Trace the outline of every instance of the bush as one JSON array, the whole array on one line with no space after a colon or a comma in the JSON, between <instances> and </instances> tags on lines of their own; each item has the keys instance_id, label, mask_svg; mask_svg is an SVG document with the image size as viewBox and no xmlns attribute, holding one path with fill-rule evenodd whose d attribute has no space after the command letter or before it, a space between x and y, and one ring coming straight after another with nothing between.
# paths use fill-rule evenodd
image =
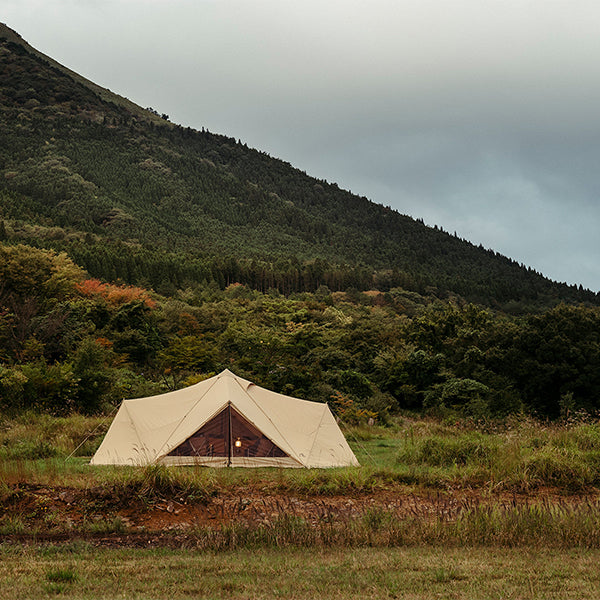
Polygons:
<instances>
[{"instance_id":1,"label":"bush","mask_svg":"<svg viewBox=\"0 0 600 600\"><path fill-rule=\"evenodd\" d=\"M422 464L439 467L450 467L456 465L478 464L488 466L498 453L498 443L493 441L490 437L475 432L455 438L436 436L421 439L415 442L409 442L399 453L397 459L398 463L413 464Z\"/></svg>"},{"instance_id":2,"label":"bush","mask_svg":"<svg viewBox=\"0 0 600 600\"><path fill-rule=\"evenodd\" d=\"M522 477L524 482L533 487L546 486L556 486L566 490L575 491L580 491L589 487L598 481L598 472L587 464L584 457L578 452L572 452L562 449L553 448L546 446L536 451L524 460L522 467Z\"/></svg>"},{"instance_id":3,"label":"bush","mask_svg":"<svg viewBox=\"0 0 600 600\"><path fill-rule=\"evenodd\" d=\"M57 456L58 452L54 445L45 440L24 440L10 446L5 445L0 448L0 458L8 460L30 460L50 458Z\"/></svg>"},{"instance_id":4,"label":"bush","mask_svg":"<svg viewBox=\"0 0 600 600\"><path fill-rule=\"evenodd\" d=\"M78 389L76 376L68 363L48 365L41 362L34 364L30 363L23 365L22 371L27 380L23 387L26 400L26 405L56 415L65 415L71 413L75 408Z\"/></svg>"},{"instance_id":5,"label":"bush","mask_svg":"<svg viewBox=\"0 0 600 600\"><path fill-rule=\"evenodd\" d=\"M454 411L463 416L469 416L477 418L487 418L492 416L490 408L491 391L486 385L471 379L453 378L444 383L435 385L426 393L423 405L424 409L442 414L448 410Z\"/></svg>"}]
</instances>

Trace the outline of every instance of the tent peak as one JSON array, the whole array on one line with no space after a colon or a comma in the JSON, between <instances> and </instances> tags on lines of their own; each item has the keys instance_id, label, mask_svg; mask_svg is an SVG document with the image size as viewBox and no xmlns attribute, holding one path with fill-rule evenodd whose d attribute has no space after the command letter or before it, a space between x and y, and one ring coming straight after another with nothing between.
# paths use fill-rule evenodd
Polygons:
<instances>
[{"instance_id":1,"label":"tent peak","mask_svg":"<svg viewBox=\"0 0 600 600\"><path fill-rule=\"evenodd\" d=\"M233 377L237 377L235 374L228 369L224 369L221 373L219 373L218 377L226 376Z\"/></svg>"},{"instance_id":2,"label":"tent peak","mask_svg":"<svg viewBox=\"0 0 600 600\"><path fill-rule=\"evenodd\" d=\"M227 377L233 380L245 390L246 390L252 385L256 385L251 382L247 380L240 377L228 369L225 369L215 377L219 379L223 377Z\"/></svg>"}]
</instances>

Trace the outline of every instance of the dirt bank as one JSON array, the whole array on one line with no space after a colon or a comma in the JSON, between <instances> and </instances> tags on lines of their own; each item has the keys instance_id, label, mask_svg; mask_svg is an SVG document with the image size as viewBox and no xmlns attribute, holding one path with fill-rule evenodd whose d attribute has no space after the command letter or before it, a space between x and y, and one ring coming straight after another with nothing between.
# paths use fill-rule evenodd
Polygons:
<instances>
[{"instance_id":1,"label":"dirt bank","mask_svg":"<svg viewBox=\"0 0 600 600\"><path fill-rule=\"evenodd\" d=\"M187 498L175 495L149 497L134 493L128 494L108 488L94 488L84 489L23 484L6 485L0 499L2 511L0 519L4 540L64 541L82 537L100 545L155 546L178 546L186 544L191 534L201 529L219 528L234 523L267 528L284 518L294 517L314 526L324 523L344 523L385 513L399 519L440 519L452 521L465 512L483 507L509 508L536 504L567 509L583 505L600 505L600 497L597 493L564 496L549 490L539 490L534 494L492 494L477 490L459 490L450 492L424 491L417 493L408 489L385 490L346 496L298 496L281 493L273 493L242 487L201 499Z\"/></svg>"}]
</instances>

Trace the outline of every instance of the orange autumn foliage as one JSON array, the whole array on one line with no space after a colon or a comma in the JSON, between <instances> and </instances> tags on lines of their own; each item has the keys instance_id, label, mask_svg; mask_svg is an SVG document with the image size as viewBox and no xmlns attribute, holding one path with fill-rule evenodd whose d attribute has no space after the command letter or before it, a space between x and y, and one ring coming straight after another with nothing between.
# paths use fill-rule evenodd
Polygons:
<instances>
[{"instance_id":1,"label":"orange autumn foliage","mask_svg":"<svg viewBox=\"0 0 600 600\"><path fill-rule=\"evenodd\" d=\"M123 304L135 301L143 302L147 307L152 308L156 307L156 302L150 298L147 290L134 286L118 285L103 283L97 279L88 279L76 284L78 291L84 295L90 297L99 296L106 299L109 304L117 306Z\"/></svg>"},{"instance_id":2,"label":"orange autumn foliage","mask_svg":"<svg viewBox=\"0 0 600 600\"><path fill-rule=\"evenodd\" d=\"M113 346L113 342L110 340L104 337L99 337L95 340L98 345L99 345L105 348L111 349Z\"/></svg>"}]
</instances>

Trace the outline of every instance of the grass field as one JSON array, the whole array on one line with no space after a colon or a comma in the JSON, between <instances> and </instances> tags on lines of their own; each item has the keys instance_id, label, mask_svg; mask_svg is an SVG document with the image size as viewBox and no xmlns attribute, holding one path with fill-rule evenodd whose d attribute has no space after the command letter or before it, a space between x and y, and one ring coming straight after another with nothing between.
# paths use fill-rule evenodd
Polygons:
<instances>
[{"instance_id":1,"label":"grass field","mask_svg":"<svg viewBox=\"0 0 600 600\"><path fill-rule=\"evenodd\" d=\"M434 598L465 599L596 599L600 588L599 551L578 551L552 552L536 549L443 548L419 547L395 549L344 549L312 551L298 549L221 552L92 549L81 543L74 543L68 546L28 548L12 547L0 549L0 580L11 585L0 585L0 598L12 600L53 597L66 597L74 599L211 598L258 599L265 598L306 599L395 598L427 600Z\"/></svg>"},{"instance_id":2,"label":"grass field","mask_svg":"<svg viewBox=\"0 0 600 600\"><path fill-rule=\"evenodd\" d=\"M86 463L109 423L77 416L64 419L28 415L0 423L0 580L0 599L58 597L81 598L381 598L526 599L597 598L600 580L600 424L589 419L557 424L540 423L526 419L498 424L447 424L430 420L400 419L390 427L359 427L345 432L363 467L323 470L167 468L92 468ZM164 515L171 498L186 510L194 507L207 511L220 507L217 520L175 522L172 538L165 539L132 522L132 507L142 515ZM268 518L247 519L249 512L264 503ZM57 496L66 491L77 500L61 502ZM62 542L39 542L57 534Z\"/></svg>"}]
</instances>

